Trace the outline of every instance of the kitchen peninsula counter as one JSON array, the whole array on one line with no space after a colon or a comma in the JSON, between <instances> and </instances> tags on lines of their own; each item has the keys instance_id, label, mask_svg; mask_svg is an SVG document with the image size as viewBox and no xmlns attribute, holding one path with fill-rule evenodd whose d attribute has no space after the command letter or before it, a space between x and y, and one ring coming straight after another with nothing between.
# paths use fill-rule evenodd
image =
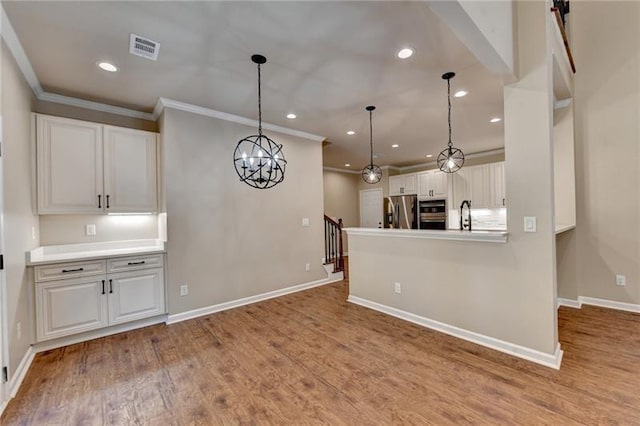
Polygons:
<instances>
[{"instance_id":1,"label":"kitchen peninsula counter","mask_svg":"<svg viewBox=\"0 0 640 426\"><path fill-rule=\"evenodd\" d=\"M349 236L354 235L381 237L444 240L485 242L496 243L507 243L507 231L489 231L483 230L473 231L447 230L430 230L408 229L378 228L345 228L346 231Z\"/></svg>"}]
</instances>

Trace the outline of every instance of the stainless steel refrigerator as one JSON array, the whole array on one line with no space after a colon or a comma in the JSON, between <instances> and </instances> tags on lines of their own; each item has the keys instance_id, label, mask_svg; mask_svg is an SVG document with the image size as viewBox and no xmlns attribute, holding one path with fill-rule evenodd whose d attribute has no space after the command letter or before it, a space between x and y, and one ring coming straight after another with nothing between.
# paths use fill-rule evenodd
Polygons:
<instances>
[{"instance_id":1,"label":"stainless steel refrigerator","mask_svg":"<svg viewBox=\"0 0 640 426\"><path fill-rule=\"evenodd\" d=\"M404 196L393 196L385 198L384 202L385 220L385 228L418 229L418 212L417 195L406 195Z\"/></svg>"}]
</instances>

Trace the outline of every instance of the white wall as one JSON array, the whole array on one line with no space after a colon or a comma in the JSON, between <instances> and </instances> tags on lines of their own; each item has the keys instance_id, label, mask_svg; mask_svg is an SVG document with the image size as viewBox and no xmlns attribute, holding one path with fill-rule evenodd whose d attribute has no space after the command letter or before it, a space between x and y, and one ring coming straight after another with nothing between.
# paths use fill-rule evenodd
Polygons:
<instances>
[{"instance_id":1,"label":"white wall","mask_svg":"<svg viewBox=\"0 0 640 426\"><path fill-rule=\"evenodd\" d=\"M284 182L269 190L257 190L239 181L233 166L233 152L238 140L256 133L256 128L167 108L161 121L164 149L164 173L168 236L168 292L170 313L174 314L317 280L327 277L321 262L324 252L323 192L321 143L267 131L268 136L284 145L284 154L288 162ZM179 296L180 284L189 285L189 296ZM310 218L310 227L301 227L302 218ZM305 262L311 265L311 271L305 272Z\"/></svg>"},{"instance_id":2,"label":"white wall","mask_svg":"<svg viewBox=\"0 0 640 426\"><path fill-rule=\"evenodd\" d=\"M2 69L1 94L3 125L3 144L2 148L4 189L4 252L6 275L9 341L9 373L10 377L15 373L16 369L32 342L34 327L30 288L30 283L25 266L25 252L38 246L38 218L32 213L31 194L30 118L31 108L34 98L31 90L24 79L7 47L2 43ZM17 332L17 323L21 324L22 334L19 339ZM36 229L36 238L32 239L32 228Z\"/></svg>"}]
</instances>

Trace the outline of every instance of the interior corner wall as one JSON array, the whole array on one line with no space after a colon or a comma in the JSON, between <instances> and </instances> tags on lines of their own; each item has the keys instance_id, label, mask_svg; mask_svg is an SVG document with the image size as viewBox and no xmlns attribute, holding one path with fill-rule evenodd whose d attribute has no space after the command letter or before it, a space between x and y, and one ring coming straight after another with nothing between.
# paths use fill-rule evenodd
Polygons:
<instances>
[{"instance_id":1,"label":"interior corner wall","mask_svg":"<svg viewBox=\"0 0 640 426\"><path fill-rule=\"evenodd\" d=\"M574 77L575 135L576 139L576 194L577 208L576 241L577 277L578 295L635 304L640 304L640 85L640 2L606 1L582 1L571 3L571 17L573 37L573 50L577 71ZM626 286L616 286L615 274L626 275Z\"/></svg>"},{"instance_id":2,"label":"interior corner wall","mask_svg":"<svg viewBox=\"0 0 640 426\"><path fill-rule=\"evenodd\" d=\"M324 169L323 174L324 214L336 219L342 218L344 227L359 227L360 218L359 213L359 182L361 178L360 174L346 173ZM345 231L343 234L343 250L348 253L348 239Z\"/></svg>"},{"instance_id":3,"label":"interior corner wall","mask_svg":"<svg viewBox=\"0 0 640 426\"><path fill-rule=\"evenodd\" d=\"M282 144L287 164L284 182L266 191L255 189L240 181L234 169L233 154L238 141L256 131L253 127L182 111L166 108L162 122L163 131L164 171L168 240L167 262L169 313L176 314L327 278L322 262L324 243L322 156L321 143L268 131L267 135ZM189 295L180 297L179 285L189 285ZM302 227L302 218L310 218L310 227ZM310 272L305 271L305 263L310 264Z\"/></svg>"},{"instance_id":4,"label":"interior corner wall","mask_svg":"<svg viewBox=\"0 0 640 426\"><path fill-rule=\"evenodd\" d=\"M12 377L33 340L33 334L35 327L32 308L30 282L25 264L25 252L40 245L37 237L38 217L33 214L31 191L31 167L30 136L31 110L34 100L33 92L23 77L10 51L2 41L1 95L3 127L3 147L4 217L3 221L4 243L4 255L6 275L9 358L9 376ZM22 331L20 339L16 330L19 323ZM32 238L32 228L36 229L36 239Z\"/></svg>"}]
</instances>

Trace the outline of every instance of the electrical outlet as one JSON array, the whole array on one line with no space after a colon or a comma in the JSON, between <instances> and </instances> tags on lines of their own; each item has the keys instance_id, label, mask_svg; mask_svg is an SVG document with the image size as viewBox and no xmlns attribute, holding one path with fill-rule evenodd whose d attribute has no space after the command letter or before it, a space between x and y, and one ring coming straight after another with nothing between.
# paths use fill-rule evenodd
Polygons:
<instances>
[{"instance_id":1,"label":"electrical outlet","mask_svg":"<svg viewBox=\"0 0 640 426\"><path fill-rule=\"evenodd\" d=\"M305 265L305 271L308 271L306 272L310 271L310 265L311 264L307 263Z\"/></svg>"},{"instance_id":2,"label":"electrical outlet","mask_svg":"<svg viewBox=\"0 0 640 426\"><path fill-rule=\"evenodd\" d=\"M537 232L537 228L536 217L524 217L524 232L530 232L534 233Z\"/></svg>"},{"instance_id":3,"label":"electrical outlet","mask_svg":"<svg viewBox=\"0 0 640 426\"><path fill-rule=\"evenodd\" d=\"M16 326L16 335L18 340L21 340L22 335L21 326L21 322L18 322Z\"/></svg>"},{"instance_id":4,"label":"electrical outlet","mask_svg":"<svg viewBox=\"0 0 640 426\"><path fill-rule=\"evenodd\" d=\"M302 218L302 226L304 227L308 227L310 226L310 222L309 218Z\"/></svg>"},{"instance_id":5,"label":"electrical outlet","mask_svg":"<svg viewBox=\"0 0 640 426\"><path fill-rule=\"evenodd\" d=\"M94 224L90 224L86 225L86 235L89 236L95 236L96 234L96 225Z\"/></svg>"},{"instance_id":6,"label":"electrical outlet","mask_svg":"<svg viewBox=\"0 0 640 426\"><path fill-rule=\"evenodd\" d=\"M401 292L401 283L395 281L394 288L395 293L400 294Z\"/></svg>"},{"instance_id":7,"label":"electrical outlet","mask_svg":"<svg viewBox=\"0 0 640 426\"><path fill-rule=\"evenodd\" d=\"M180 296L184 296L188 295L188 285L181 285L180 288Z\"/></svg>"},{"instance_id":8,"label":"electrical outlet","mask_svg":"<svg viewBox=\"0 0 640 426\"><path fill-rule=\"evenodd\" d=\"M621 286L625 286L626 284L626 276L624 275L616 275L616 285Z\"/></svg>"}]
</instances>

